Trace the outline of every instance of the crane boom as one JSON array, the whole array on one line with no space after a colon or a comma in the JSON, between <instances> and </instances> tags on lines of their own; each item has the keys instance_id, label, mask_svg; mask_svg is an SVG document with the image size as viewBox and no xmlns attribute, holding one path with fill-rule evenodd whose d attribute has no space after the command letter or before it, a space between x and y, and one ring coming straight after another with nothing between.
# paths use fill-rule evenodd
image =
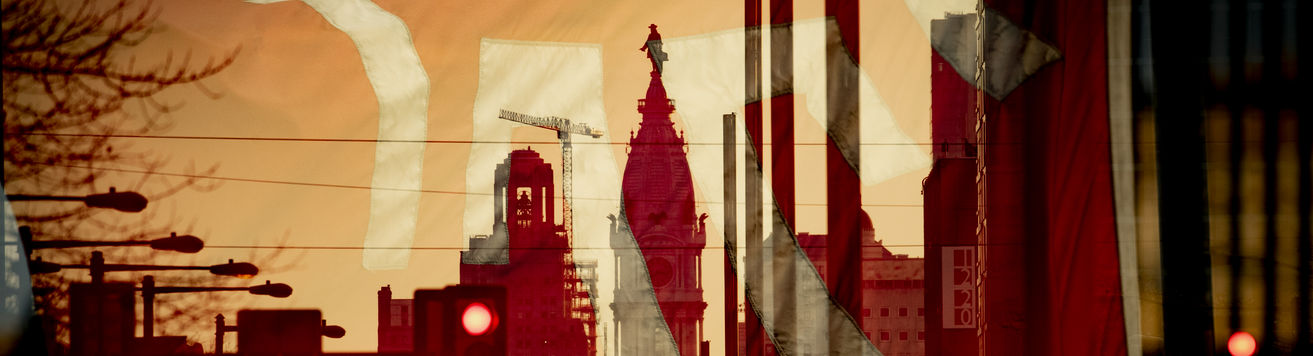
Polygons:
<instances>
[{"instance_id":1,"label":"crane boom","mask_svg":"<svg viewBox=\"0 0 1313 356\"><path fill-rule=\"evenodd\" d=\"M556 131L562 146L562 224L568 243L572 244L573 231L572 206L572 145L571 134L584 135L599 139L603 134L602 130L594 129L585 124L579 123L572 123L569 119L552 116L548 117L533 116L502 109L499 114L499 118L506 120Z\"/></svg>"},{"instance_id":2,"label":"crane boom","mask_svg":"<svg viewBox=\"0 0 1313 356\"><path fill-rule=\"evenodd\" d=\"M572 123L569 119L552 116L546 117L533 116L502 109L500 111L499 118L524 124L552 130L560 132L590 136L594 138L599 138L603 135L603 131L591 128L585 124L577 123Z\"/></svg>"}]
</instances>

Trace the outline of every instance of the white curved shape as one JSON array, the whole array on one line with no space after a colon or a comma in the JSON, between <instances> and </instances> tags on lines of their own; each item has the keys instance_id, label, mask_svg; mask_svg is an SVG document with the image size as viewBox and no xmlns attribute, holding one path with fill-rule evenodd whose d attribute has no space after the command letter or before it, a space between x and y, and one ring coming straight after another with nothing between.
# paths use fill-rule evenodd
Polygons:
<instances>
[{"instance_id":1,"label":"white curved shape","mask_svg":"<svg viewBox=\"0 0 1313 356\"><path fill-rule=\"evenodd\" d=\"M348 35L360 53L366 74L378 100L379 122L373 175L371 183L370 218L364 242L362 265L368 270L401 269L407 266L417 222L422 180L424 144L427 134L427 115L429 91L429 79L423 68L407 27L401 19L366 0L302 0L334 26ZM270 3L279 1L256 0L251 3Z\"/></svg>"}]
</instances>

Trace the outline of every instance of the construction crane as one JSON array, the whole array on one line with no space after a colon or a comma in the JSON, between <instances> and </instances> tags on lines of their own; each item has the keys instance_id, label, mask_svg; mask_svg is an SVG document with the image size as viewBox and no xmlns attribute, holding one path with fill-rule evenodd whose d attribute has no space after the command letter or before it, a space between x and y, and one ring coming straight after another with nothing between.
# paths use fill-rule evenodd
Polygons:
<instances>
[{"instance_id":1,"label":"construction crane","mask_svg":"<svg viewBox=\"0 0 1313 356\"><path fill-rule=\"evenodd\" d=\"M561 144L562 152L562 193L563 197L562 212L562 223L568 243L572 243L572 161L572 153L571 134L590 136L594 138L600 138L603 134L602 130L594 129L582 123L572 123L569 119L552 116L548 117L533 116L502 109L499 114L499 118L519 123L556 131Z\"/></svg>"},{"instance_id":2,"label":"construction crane","mask_svg":"<svg viewBox=\"0 0 1313 356\"><path fill-rule=\"evenodd\" d=\"M585 135L600 139L604 131L591 128L585 124L573 123L568 119L553 116L547 117L532 116L502 109L498 118L555 131L562 147L562 223L567 245L573 247L572 200L572 135ZM584 323L586 333L592 349L596 349L596 322L595 301L592 297L595 287L596 261L582 263L583 275L577 269L573 257L573 252L564 254L562 264L566 271L567 275L563 286L570 296L563 305L566 314Z\"/></svg>"}]
</instances>

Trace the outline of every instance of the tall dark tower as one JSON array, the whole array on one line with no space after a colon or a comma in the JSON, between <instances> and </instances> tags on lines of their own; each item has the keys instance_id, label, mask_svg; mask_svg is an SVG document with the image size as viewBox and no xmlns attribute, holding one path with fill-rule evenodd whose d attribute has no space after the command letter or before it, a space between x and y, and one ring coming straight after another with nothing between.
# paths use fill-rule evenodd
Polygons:
<instances>
[{"instance_id":1,"label":"tall dark tower","mask_svg":"<svg viewBox=\"0 0 1313 356\"><path fill-rule=\"evenodd\" d=\"M693 186L682 135L676 133L670 116L674 111L674 102L668 98L661 79L662 65L666 57L661 48L660 36L652 24L650 36L642 49L647 51L652 64L651 79L645 98L638 100L637 110L643 115L636 135L631 134L630 149L622 183L623 209L629 227L641 250L662 314L682 355L697 355L699 343L703 338L702 321L706 307L701 282L701 253L706 244L704 219L695 214ZM641 353L652 348L634 344L653 341L646 327L626 327L624 313L617 311L620 330L621 351ZM635 278L619 278L617 287L619 293L634 289ZM618 274L630 275L632 271L622 271Z\"/></svg>"}]
</instances>

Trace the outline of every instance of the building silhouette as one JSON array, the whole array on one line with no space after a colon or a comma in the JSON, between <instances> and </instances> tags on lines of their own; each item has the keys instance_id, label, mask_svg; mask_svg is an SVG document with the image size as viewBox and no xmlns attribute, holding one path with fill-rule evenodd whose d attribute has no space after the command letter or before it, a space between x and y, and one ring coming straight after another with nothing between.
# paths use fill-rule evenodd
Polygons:
<instances>
[{"instance_id":1,"label":"building silhouette","mask_svg":"<svg viewBox=\"0 0 1313 356\"><path fill-rule=\"evenodd\" d=\"M642 251L643 261L663 317L681 355L696 355L704 337L703 318L707 304L704 300L701 279L701 253L706 244L704 213L700 218L695 212L693 187L682 133L676 133L671 116L675 109L674 101L668 97L662 81L659 65L665 58L660 49L660 37L654 25L646 46L653 65L645 98L638 100L637 110L643 116L637 133L631 133L628 158L623 176L621 213L626 219L628 229ZM641 355L654 352L653 343L660 342L653 330L660 327L632 312L635 308L621 302L612 305L616 316L619 351L620 355ZM616 301L642 300L629 295L639 293L643 283L640 271L644 266L631 261L617 261ZM612 247L624 248L628 233L612 225Z\"/></svg>"},{"instance_id":2,"label":"building silhouette","mask_svg":"<svg viewBox=\"0 0 1313 356\"><path fill-rule=\"evenodd\" d=\"M392 292L390 285L382 287L378 293L378 353L394 352L399 353L413 351L413 299L392 299Z\"/></svg>"},{"instance_id":3,"label":"building silhouette","mask_svg":"<svg viewBox=\"0 0 1313 356\"><path fill-rule=\"evenodd\" d=\"M596 322L593 297L596 293L595 262L573 260L571 246L561 225L555 222L553 170L534 150L514 150L496 169L494 188L494 227L492 235L471 237L469 249L461 253L460 284L500 285L507 288L507 314L502 325L508 329L507 351L512 355L596 355ZM413 328L411 301L392 299L389 286L379 291L379 352L407 351L411 349L410 333Z\"/></svg>"},{"instance_id":4,"label":"building silhouette","mask_svg":"<svg viewBox=\"0 0 1313 356\"><path fill-rule=\"evenodd\" d=\"M978 116L983 112L979 105L981 92L965 81L939 53L931 50L932 115L931 126L933 166L923 184L925 237L925 265L926 355L937 356L977 355L977 307L976 284L977 195L975 133ZM975 22L975 15L951 15L946 19L932 20L932 27L937 28L953 21Z\"/></svg>"}]
</instances>

